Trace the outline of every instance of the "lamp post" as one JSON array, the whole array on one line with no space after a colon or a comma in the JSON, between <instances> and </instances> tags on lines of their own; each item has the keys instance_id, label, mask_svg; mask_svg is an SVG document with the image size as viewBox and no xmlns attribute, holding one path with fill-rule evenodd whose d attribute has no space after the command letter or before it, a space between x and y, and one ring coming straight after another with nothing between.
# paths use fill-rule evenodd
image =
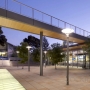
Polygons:
<instances>
[{"instance_id":1,"label":"lamp post","mask_svg":"<svg viewBox=\"0 0 90 90\"><path fill-rule=\"evenodd\" d=\"M74 32L74 30L69 28L65 28L67 29L63 29L62 31L65 35L66 33L67 41L67 77L66 75L67 81L67 85L69 85L69 34Z\"/></svg>"},{"instance_id":2,"label":"lamp post","mask_svg":"<svg viewBox=\"0 0 90 90\"><path fill-rule=\"evenodd\" d=\"M16 51L18 57L19 52L20 51ZM17 61L17 68L18 66L18 59Z\"/></svg>"},{"instance_id":3,"label":"lamp post","mask_svg":"<svg viewBox=\"0 0 90 90\"><path fill-rule=\"evenodd\" d=\"M26 47L28 50L28 71L30 71L30 61L29 58L30 60L30 55L29 51L31 47L32 46L28 46Z\"/></svg>"},{"instance_id":4,"label":"lamp post","mask_svg":"<svg viewBox=\"0 0 90 90\"><path fill-rule=\"evenodd\" d=\"M44 51L45 55L45 68L46 66L46 55L47 51Z\"/></svg>"}]
</instances>

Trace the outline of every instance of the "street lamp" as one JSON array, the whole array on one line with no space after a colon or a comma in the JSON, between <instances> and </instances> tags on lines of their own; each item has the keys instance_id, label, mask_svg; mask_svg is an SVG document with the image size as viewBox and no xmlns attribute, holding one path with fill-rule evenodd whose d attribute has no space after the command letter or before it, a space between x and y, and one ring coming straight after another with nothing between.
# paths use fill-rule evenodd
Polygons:
<instances>
[{"instance_id":1,"label":"street lamp","mask_svg":"<svg viewBox=\"0 0 90 90\"><path fill-rule=\"evenodd\" d=\"M44 51L45 55L45 68L46 66L46 55L47 51Z\"/></svg>"},{"instance_id":2,"label":"street lamp","mask_svg":"<svg viewBox=\"0 0 90 90\"><path fill-rule=\"evenodd\" d=\"M30 71L30 60L29 59L30 59L29 55L30 57L29 51L31 47L32 46L27 46L26 48L28 49L28 71Z\"/></svg>"},{"instance_id":3,"label":"street lamp","mask_svg":"<svg viewBox=\"0 0 90 90\"><path fill-rule=\"evenodd\" d=\"M20 51L16 51L18 57L19 52ZM17 62L17 68L18 66L18 60Z\"/></svg>"},{"instance_id":4,"label":"street lamp","mask_svg":"<svg viewBox=\"0 0 90 90\"><path fill-rule=\"evenodd\" d=\"M69 34L74 32L74 30L69 28L66 28L61 31L65 34L66 34L67 40L67 85L69 85Z\"/></svg>"},{"instance_id":5,"label":"street lamp","mask_svg":"<svg viewBox=\"0 0 90 90\"><path fill-rule=\"evenodd\" d=\"M20 51L16 51L17 55L19 52Z\"/></svg>"}]
</instances>

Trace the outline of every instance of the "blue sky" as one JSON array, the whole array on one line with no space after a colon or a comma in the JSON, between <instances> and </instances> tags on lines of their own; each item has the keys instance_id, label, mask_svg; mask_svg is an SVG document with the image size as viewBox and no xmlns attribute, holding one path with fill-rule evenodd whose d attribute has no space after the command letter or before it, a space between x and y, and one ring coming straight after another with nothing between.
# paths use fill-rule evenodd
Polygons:
<instances>
[{"instance_id":1,"label":"blue sky","mask_svg":"<svg viewBox=\"0 0 90 90\"><path fill-rule=\"evenodd\" d=\"M55 17L65 21L79 27L88 31L90 31L90 0L17 0L23 3L39 10L46 13L51 15ZM3 28L3 31L6 36L8 40L8 42L9 42L15 45L19 45L19 44L23 39L24 38L28 36L29 35L31 34L23 32L18 31L5 28ZM60 42L59 40L48 38L49 43L51 44L55 42ZM15 7L15 5L12 7L15 8L17 10L18 7ZM36 34L35 36L39 38L38 34L37 36Z\"/></svg>"}]
</instances>

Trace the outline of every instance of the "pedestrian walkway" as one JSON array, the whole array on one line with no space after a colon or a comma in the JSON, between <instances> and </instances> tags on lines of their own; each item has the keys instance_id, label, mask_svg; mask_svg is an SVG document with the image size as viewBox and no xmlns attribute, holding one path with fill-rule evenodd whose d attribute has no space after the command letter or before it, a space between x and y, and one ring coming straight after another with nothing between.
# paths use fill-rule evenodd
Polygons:
<instances>
[{"instance_id":1,"label":"pedestrian walkway","mask_svg":"<svg viewBox=\"0 0 90 90\"><path fill-rule=\"evenodd\" d=\"M0 90L26 90L13 76L5 69L0 69Z\"/></svg>"},{"instance_id":2,"label":"pedestrian walkway","mask_svg":"<svg viewBox=\"0 0 90 90\"><path fill-rule=\"evenodd\" d=\"M59 66L58 64L57 69L58 70L55 70L55 66L46 66L46 69L44 66L43 69L44 73L43 76L41 76L39 75L40 71L40 67L38 66L31 66L30 68L30 72L28 72L28 67L24 67L24 69L21 68L23 67L0 67L0 68L7 68L7 69L13 76L11 77L15 77L14 78L19 81L16 82L20 81L18 82L27 90L90 90L90 72L89 68L88 70L85 70L81 68L77 69L78 68L71 68L70 66L70 72L69 77L70 77L69 79L70 85L67 86L66 83L66 67L62 66ZM10 82L13 83L12 81L7 82L10 83ZM6 90L10 90L10 89L4 89ZM15 90L17 90L19 90L18 89L14 89ZM23 89L19 89L20 90L24 90ZM17 85L16 83L13 84ZM13 88L15 87L13 86L12 86ZM0 90L2 90L1 88ZM0 70L1 72L1 69ZM12 90L14 90L12 89L11 89Z\"/></svg>"}]
</instances>

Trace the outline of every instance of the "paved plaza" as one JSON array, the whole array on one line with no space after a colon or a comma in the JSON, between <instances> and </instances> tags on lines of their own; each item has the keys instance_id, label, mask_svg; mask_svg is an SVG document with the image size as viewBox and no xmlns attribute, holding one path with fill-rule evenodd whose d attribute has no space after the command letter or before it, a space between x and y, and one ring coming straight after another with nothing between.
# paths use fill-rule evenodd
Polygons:
<instances>
[{"instance_id":1,"label":"paved plaza","mask_svg":"<svg viewBox=\"0 0 90 90\"><path fill-rule=\"evenodd\" d=\"M73 67L72 69L70 66L70 84L68 87L66 84L66 67L61 66L57 66L57 70L53 69L56 67L52 66L49 66L45 67L47 68L43 67L44 75L42 76L39 75L40 69L40 67L38 66L31 66L30 69L31 69L29 73L28 70L28 68L26 67L23 69L20 68L22 67L0 67L0 69L4 68L8 68L7 69L17 81L19 81L20 84L25 88L27 89L25 90L90 90L90 72L89 68L88 70L83 70L82 68L78 68L78 69Z\"/></svg>"}]
</instances>

